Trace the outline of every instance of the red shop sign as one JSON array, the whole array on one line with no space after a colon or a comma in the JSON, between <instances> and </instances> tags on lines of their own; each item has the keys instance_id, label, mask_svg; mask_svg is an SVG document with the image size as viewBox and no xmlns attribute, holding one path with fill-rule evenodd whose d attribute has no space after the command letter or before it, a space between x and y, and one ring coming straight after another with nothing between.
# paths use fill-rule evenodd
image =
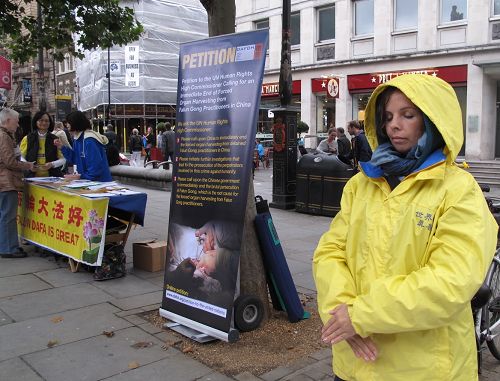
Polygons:
<instances>
[{"instance_id":1,"label":"red shop sign","mask_svg":"<svg viewBox=\"0 0 500 381\"><path fill-rule=\"evenodd\" d=\"M370 73L354 75L349 75L347 78L349 91L358 90L374 89L379 85L384 83L398 76L408 74L422 74L435 76L440 78L451 84L458 83L467 83L467 65L460 65L458 66L452 66L432 68L408 70L391 72L374 73Z\"/></svg>"},{"instance_id":2,"label":"red shop sign","mask_svg":"<svg viewBox=\"0 0 500 381\"><path fill-rule=\"evenodd\" d=\"M274 82L270 83L266 83L262 84L261 95L261 97L278 97L279 95L279 82ZM301 81L299 80L293 80L292 83L292 94L294 95L301 94Z\"/></svg>"},{"instance_id":3,"label":"red shop sign","mask_svg":"<svg viewBox=\"0 0 500 381\"><path fill-rule=\"evenodd\" d=\"M4 57L0 55L0 88L3 88L9 90L11 89L11 81L12 63Z\"/></svg>"},{"instance_id":4,"label":"red shop sign","mask_svg":"<svg viewBox=\"0 0 500 381\"><path fill-rule=\"evenodd\" d=\"M327 98L338 98L340 91L340 82L339 78L333 77L326 78L312 78L311 81L312 93L326 93Z\"/></svg>"}]
</instances>

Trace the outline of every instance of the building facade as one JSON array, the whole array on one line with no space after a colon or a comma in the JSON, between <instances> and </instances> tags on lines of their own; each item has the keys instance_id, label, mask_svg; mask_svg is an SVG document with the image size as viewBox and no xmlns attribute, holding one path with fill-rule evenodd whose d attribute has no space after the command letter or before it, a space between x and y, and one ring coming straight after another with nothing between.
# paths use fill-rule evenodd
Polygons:
<instances>
[{"instance_id":1,"label":"building facade","mask_svg":"<svg viewBox=\"0 0 500 381\"><path fill-rule=\"evenodd\" d=\"M416 72L440 77L452 85L456 92L462 109L465 143L460 154L468 159L488 160L500 156L500 80L500 0L291 0L291 17L293 85L293 105L300 109L300 118L310 126L309 135L315 138L306 139L306 146L314 147L318 136L323 135L332 121L338 128L353 119L362 119L368 98L375 87L395 76ZM273 88L275 96L262 97L262 109L273 103L279 104L276 85L279 79L282 24L282 0L252 0L238 3L236 22L238 32L269 27L270 36L263 90ZM272 125L272 120L266 112L261 112L260 127Z\"/></svg>"},{"instance_id":2,"label":"building facade","mask_svg":"<svg viewBox=\"0 0 500 381\"><path fill-rule=\"evenodd\" d=\"M75 62L76 82L78 93L78 108L86 112L95 124L102 126L104 122L113 124L122 147L126 147L133 128L137 128L142 135L148 127L152 127L156 135L156 126L158 122L169 122L174 125L177 96L177 81L180 43L205 38L209 35L206 11L198 0L181 0L174 2L167 0L122 0L120 3L134 9L134 14L145 30L139 39L124 46L112 46L109 50L104 48L86 52L84 58Z\"/></svg>"}]
</instances>

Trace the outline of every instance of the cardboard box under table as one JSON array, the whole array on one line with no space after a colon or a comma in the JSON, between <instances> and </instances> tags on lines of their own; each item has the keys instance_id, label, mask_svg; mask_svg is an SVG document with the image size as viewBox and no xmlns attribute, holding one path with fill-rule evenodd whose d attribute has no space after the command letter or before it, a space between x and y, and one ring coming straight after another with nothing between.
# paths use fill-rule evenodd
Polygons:
<instances>
[{"instance_id":1,"label":"cardboard box under table","mask_svg":"<svg viewBox=\"0 0 500 381\"><path fill-rule=\"evenodd\" d=\"M167 242L163 241L140 241L133 243L133 261L134 267L147 271L154 272L164 270L167 245Z\"/></svg>"}]
</instances>

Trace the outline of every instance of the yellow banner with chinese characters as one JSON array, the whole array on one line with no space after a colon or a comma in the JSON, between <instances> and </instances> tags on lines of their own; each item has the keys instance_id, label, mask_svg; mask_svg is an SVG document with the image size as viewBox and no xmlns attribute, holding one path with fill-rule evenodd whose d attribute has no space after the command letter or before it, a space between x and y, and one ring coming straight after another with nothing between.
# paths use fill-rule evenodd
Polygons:
<instances>
[{"instance_id":1,"label":"yellow banner with chinese characters","mask_svg":"<svg viewBox=\"0 0 500 381\"><path fill-rule=\"evenodd\" d=\"M18 232L21 237L38 245L44 247L80 262L95 266L100 266L104 249L105 233L108 202L108 198L91 199L78 195L38 186L31 184L25 184L24 193L19 193L17 218Z\"/></svg>"}]
</instances>

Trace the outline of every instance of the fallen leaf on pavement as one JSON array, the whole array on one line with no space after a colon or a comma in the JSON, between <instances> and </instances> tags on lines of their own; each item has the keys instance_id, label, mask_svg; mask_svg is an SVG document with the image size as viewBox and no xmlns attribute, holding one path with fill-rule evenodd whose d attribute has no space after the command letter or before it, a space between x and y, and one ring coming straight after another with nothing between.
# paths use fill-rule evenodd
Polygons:
<instances>
[{"instance_id":1,"label":"fallen leaf on pavement","mask_svg":"<svg viewBox=\"0 0 500 381\"><path fill-rule=\"evenodd\" d=\"M54 317L51 319L52 323L56 323L54 324L62 322L64 320L62 316L58 316Z\"/></svg>"},{"instance_id":2,"label":"fallen leaf on pavement","mask_svg":"<svg viewBox=\"0 0 500 381\"><path fill-rule=\"evenodd\" d=\"M109 338L113 337L115 333L113 332L115 331L103 331L102 334Z\"/></svg>"},{"instance_id":3,"label":"fallen leaf on pavement","mask_svg":"<svg viewBox=\"0 0 500 381\"><path fill-rule=\"evenodd\" d=\"M128 366L129 369L134 369L139 367L141 365L138 363L139 362L133 361L129 363Z\"/></svg>"},{"instance_id":4,"label":"fallen leaf on pavement","mask_svg":"<svg viewBox=\"0 0 500 381\"><path fill-rule=\"evenodd\" d=\"M184 353L192 353L194 350L192 346L187 346L183 348L182 351Z\"/></svg>"},{"instance_id":5,"label":"fallen leaf on pavement","mask_svg":"<svg viewBox=\"0 0 500 381\"><path fill-rule=\"evenodd\" d=\"M138 349L144 348L148 348L154 345L153 344L152 342L138 342L130 346L133 348Z\"/></svg>"},{"instance_id":6,"label":"fallen leaf on pavement","mask_svg":"<svg viewBox=\"0 0 500 381\"><path fill-rule=\"evenodd\" d=\"M51 348L56 345L58 344L58 340L49 340L47 344L47 347Z\"/></svg>"}]
</instances>

